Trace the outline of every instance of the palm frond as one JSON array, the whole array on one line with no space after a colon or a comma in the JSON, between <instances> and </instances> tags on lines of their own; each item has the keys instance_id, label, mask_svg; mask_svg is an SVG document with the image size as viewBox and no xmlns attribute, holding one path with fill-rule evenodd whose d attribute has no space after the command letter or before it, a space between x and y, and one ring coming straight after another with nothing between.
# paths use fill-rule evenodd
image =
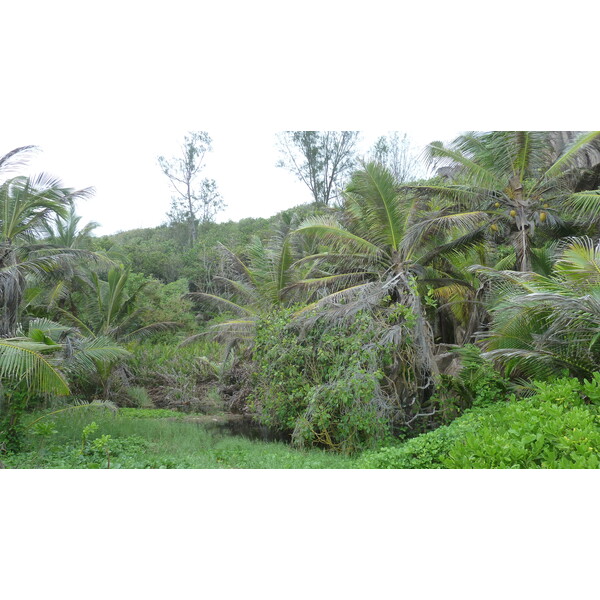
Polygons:
<instances>
[{"instance_id":1,"label":"palm frond","mask_svg":"<svg viewBox=\"0 0 600 600\"><path fill-rule=\"evenodd\" d=\"M415 224L409 228L401 243L401 247L407 250L419 244L420 240L427 236L443 235L456 230L462 237L475 229L479 229L484 221L489 217L485 211L474 211L465 213L447 214L431 218Z\"/></svg>"},{"instance_id":2,"label":"palm frond","mask_svg":"<svg viewBox=\"0 0 600 600\"><path fill-rule=\"evenodd\" d=\"M137 329L131 332L122 334L117 337L124 342L143 339L158 332L171 331L179 328L183 325L178 322L159 322L150 324Z\"/></svg>"},{"instance_id":3,"label":"palm frond","mask_svg":"<svg viewBox=\"0 0 600 600\"><path fill-rule=\"evenodd\" d=\"M40 393L53 393L59 395L66 395L70 393L67 382L55 363L45 352L56 352L57 346L32 341L22 338L0 338L0 379L8 379L25 382L30 390Z\"/></svg>"},{"instance_id":4,"label":"palm frond","mask_svg":"<svg viewBox=\"0 0 600 600\"><path fill-rule=\"evenodd\" d=\"M317 216L306 220L296 229L296 233L315 234L326 244L330 244L334 251L338 250L354 253L360 253L375 257L380 256L383 252L377 245L365 239L350 232L338 221L327 216Z\"/></svg>"},{"instance_id":5,"label":"palm frond","mask_svg":"<svg viewBox=\"0 0 600 600\"><path fill-rule=\"evenodd\" d=\"M218 306L220 306L226 310L233 312L240 315L250 315L254 314L254 311L247 307L235 303L225 298L215 295L202 292L191 292L185 295L186 298L194 300L205 300Z\"/></svg>"},{"instance_id":6,"label":"palm frond","mask_svg":"<svg viewBox=\"0 0 600 600\"><path fill-rule=\"evenodd\" d=\"M501 186L501 182L492 171L486 168L470 157L462 150L444 146L441 142L432 142L427 147L425 151L425 158L429 165L442 166L454 166L459 165L464 172L468 173L469 180L477 187L496 188ZM467 138L463 136L456 139L454 145L460 147L461 138L463 142Z\"/></svg>"},{"instance_id":7,"label":"palm frond","mask_svg":"<svg viewBox=\"0 0 600 600\"><path fill-rule=\"evenodd\" d=\"M132 355L131 353L117 343L105 336L100 336L91 338L81 338L71 341L67 349L67 357L65 361L66 368L71 372L84 373L92 372L96 371L98 364L110 364L118 362Z\"/></svg>"},{"instance_id":8,"label":"palm frond","mask_svg":"<svg viewBox=\"0 0 600 600\"><path fill-rule=\"evenodd\" d=\"M566 209L574 214L580 223L588 223L591 221L597 221L600 217L600 190L589 190L572 194L566 197L563 203Z\"/></svg>"},{"instance_id":9,"label":"palm frond","mask_svg":"<svg viewBox=\"0 0 600 600\"><path fill-rule=\"evenodd\" d=\"M579 153L600 136L600 131L593 131L591 132L585 132L580 135L570 144L565 148L561 155L546 171L541 179L547 179L558 176L568 169L573 166Z\"/></svg>"}]
</instances>

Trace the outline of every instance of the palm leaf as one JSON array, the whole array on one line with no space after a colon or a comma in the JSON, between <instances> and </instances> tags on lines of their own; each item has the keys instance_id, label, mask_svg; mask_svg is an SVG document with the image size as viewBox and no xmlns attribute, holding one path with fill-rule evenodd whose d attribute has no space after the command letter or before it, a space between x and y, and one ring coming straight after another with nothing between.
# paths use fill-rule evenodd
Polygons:
<instances>
[{"instance_id":1,"label":"palm leaf","mask_svg":"<svg viewBox=\"0 0 600 600\"><path fill-rule=\"evenodd\" d=\"M565 170L573 166L579 153L584 149L593 141L600 136L600 131L584 132L579 136L568 146L564 150L562 154L544 174L542 180L558 176Z\"/></svg>"},{"instance_id":2,"label":"palm leaf","mask_svg":"<svg viewBox=\"0 0 600 600\"><path fill-rule=\"evenodd\" d=\"M10 379L20 381L25 381L30 390L39 393L53 393L59 395L66 395L70 393L66 380L56 365L49 357L45 356L44 352L55 352L58 346L34 342L26 339L4 338L0 340L0 379Z\"/></svg>"}]
</instances>

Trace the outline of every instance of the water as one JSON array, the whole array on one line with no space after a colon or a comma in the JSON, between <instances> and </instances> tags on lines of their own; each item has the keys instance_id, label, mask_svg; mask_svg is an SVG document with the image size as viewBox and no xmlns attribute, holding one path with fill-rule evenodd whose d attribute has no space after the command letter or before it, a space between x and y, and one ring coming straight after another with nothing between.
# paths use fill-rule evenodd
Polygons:
<instances>
[{"instance_id":1,"label":"water","mask_svg":"<svg viewBox=\"0 0 600 600\"><path fill-rule=\"evenodd\" d=\"M252 440L269 442L278 441L289 443L291 435L285 433L271 430L267 427L256 422L249 417L238 415L233 415L224 420L220 419L212 421L203 421L197 425L207 428L210 431L215 433L234 436L240 436Z\"/></svg>"}]
</instances>

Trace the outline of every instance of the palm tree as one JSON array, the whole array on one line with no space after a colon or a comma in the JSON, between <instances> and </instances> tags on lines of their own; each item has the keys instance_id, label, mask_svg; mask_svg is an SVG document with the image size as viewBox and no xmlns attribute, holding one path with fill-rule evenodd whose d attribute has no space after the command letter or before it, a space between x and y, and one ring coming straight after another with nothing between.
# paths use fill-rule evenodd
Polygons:
<instances>
[{"instance_id":1,"label":"palm tree","mask_svg":"<svg viewBox=\"0 0 600 600\"><path fill-rule=\"evenodd\" d=\"M0 337L9 337L15 334L17 327L19 312L25 288L25 276L29 274L42 276L56 269L71 264L78 255L78 250L51 248L39 243L38 237L50 219L56 216L67 218L67 210L76 199L88 197L93 190L89 189L76 191L70 188L65 188L59 180L46 174L31 177L17 176L5 180L0 187ZM0 169L13 167L19 157L28 151L32 147L25 147L14 150L0 159Z\"/></svg>"},{"instance_id":2,"label":"palm tree","mask_svg":"<svg viewBox=\"0 0 600 600\"><path fill-rule=\"evenodd\" d=\"M47 236L46 241L58 248L75 248L84 249L89 248L92 239L91 235L94 230L100 226L95 222L90 222L80 228L79 225L82 217L77 215L74 206L70 206L66 216L57 213L52 221L45 221L42 226Z\"/></svg>"},{"instance_id":3,"label":"palm tree","mask_svg":"<svg viewBox=\"0 0 600 600\"><path fill-rule=\"evenodd\" d=\"M148 280L130 288L130 270L122 266L112 266L108 271L104 281L96 271L88 271L86 275L80 278L85 294L82 309L84 315L80 318L72 312L58 307L56 312L63 318L91 337L106 337L116 341L125 342L146 337L159 331L164 331L178 327L179 323L168 321L144 325L144 311L137 306L138 299L144 288L148 285Z\"/></svg>"},{"instance_id":4,"label":"palm tree","mask_svg":"<svg viewBox=\"0 0 600 600\"><path fill-rule=\"evenodd\" d=\"M458 226L464 232L477 228L485 230L490 237L509 241L513 247L515 256L515 268L519 271L530 271L532 264L532 240L537 227L559 227L566 209L589 202L589 195L575 193L580 167L589 164L583 160L598 143L600 132L584 132L575 136L559 137L555 132L502 131L461 134L448 148L438 141L429 145L428 156L430 163L451 169L452 179L416 185L407 183L407 188L426 195L445 199L438 213L415 225L407 238L413 243L420 237ZM594 192L593 197L598 201L598 195Z\"/></svg>"},{"instance_id":5,"label":"palm tree","mask_svg":"<svg viewBox=\"0 0 600 600\"><path fill-rule=\"evenodd\" d=\"M294 282L310 273L313 267L309 265L296 264L309 249L302 246L303 240L295 239L291 234L297 224L297 219L293 213L282 216L271 238L266 243L254 235L244 250L245 256L239 256L222 244L218 244L224 261L224 274L213 278L214 283L221 289L221 295L204 292L192 292L187 295L190 299L215 305L227 313L233 313L237 318L229 319L212 327L212 331L218 339L234 343L252 343L256 323L260 316L280 306L288 305L297 297L294 293ZM193 336L184 343L194 341L199 336Z\"/></svg>"},{"instance_id":6,"label":"palm tree","mask_svg":"<svg viewBox=\"0 0 600 600\"><path fill-rule=\"evenodd\" d=\"M563 244L555 264L555 274L551 276L505 271L485 270L481 275L490 277L492 284L493 321L489 332L482 336L482 342L488 357L494 359L504 366L508 374L546 379L565 369L571 376L588 377L600 368L600 246L587 237L567 239Z\"/></svg>"},{"instance_id":7,"label":"palm tree","mask_svg":"<svg viewBox=\"0 0 600 600\"><path fill-rule=\"evenodd\" d=\"M27 331L18 330L16 336L0 338L0 429L0 439L18 449L20 436L18 427L23 413L32 397L37 396L65 396L70 394L69 378L78 377L88 377L105 369L129 356L129 352L106 337L86 338L76 330L45 319L34 319L29 322Z\"/></svg>"},{"instance_id":8,"label":"palm tree","mask_svg":"<svg viewBox=\"0 0 600 600\"><path fill-rule=\"evenodd\" d=\"M345 201L340 219L324 216L307 219L297 230L296 235L314 236L327 246L327 250L304 259L316 262L324 272L319 276L298 281L294 287L307 290L320 290L323 296L299 312L299 318L316 313L320 318L327 314L330 318L347 317L361 310L373 310L386 305L397 312L396 322L385 335L393 335L404 348L403 362L410 365L410 375L402 381L403 391L399 392L406 401L419 408L432 393L438 372L435 360L433 339L418 288L417 277L425 273L425 266L443 251L452 252L453 245L428 244L408 245L404 243L405 235L420 214L420 199L399 192L397 183L389 170L375 162L363 164L362 169L354 173L344 195Z\"/></svg>"}]
</instances>

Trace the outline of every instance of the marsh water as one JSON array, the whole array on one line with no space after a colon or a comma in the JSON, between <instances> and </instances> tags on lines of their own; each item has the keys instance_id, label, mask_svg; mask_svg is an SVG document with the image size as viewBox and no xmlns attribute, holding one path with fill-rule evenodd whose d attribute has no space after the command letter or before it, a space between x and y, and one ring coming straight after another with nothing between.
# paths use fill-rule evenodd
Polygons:
<instances>
[{"instance_id":1,"label":"marsh water","mask_svg":"<svg viewBox=\"0 0 600 600\"><path fill-rule=\"evenodd\" d=\"M201 421L196 421L198 425L207 429L212 432L225 435L240 436L248 439L268 442L277 441L288 443L290 442L290 435L282 432L272 430L267 427L256 422L249 417L241 415L228 415L230 416L210 419L204 419Z\"/></svg>"}]
</instances>

